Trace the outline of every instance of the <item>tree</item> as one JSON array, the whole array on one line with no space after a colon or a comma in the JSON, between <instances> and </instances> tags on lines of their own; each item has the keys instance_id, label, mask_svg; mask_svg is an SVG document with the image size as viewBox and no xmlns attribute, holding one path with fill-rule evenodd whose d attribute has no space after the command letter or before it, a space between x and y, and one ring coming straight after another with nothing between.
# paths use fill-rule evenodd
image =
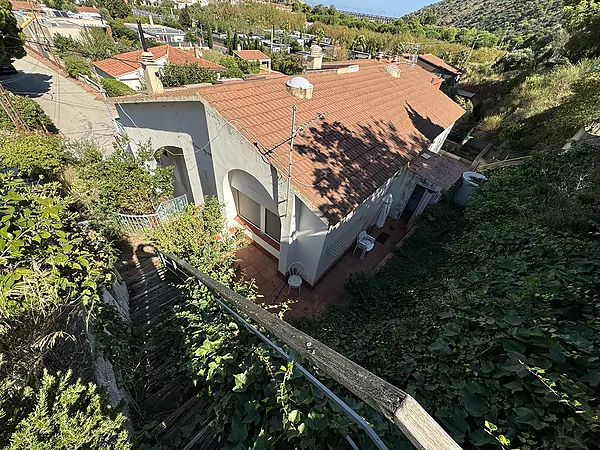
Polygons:
<instances>
[{"instance_id":1,"label":"tree","mask_svg":"<svg viewBox=\"0 0 600 450\"><path fill-rule=\"evenodd\" d=\"M238 47L240 43L239 37L237 31L235 31L233 36L232 47L233 50L238 50Z\"/></svg>"},{"instance_id":2,"label":"tree","mask_svg":"<svg viewBox=\"0 0 600 450\"><path fill-rule=\"evenodd\" d=\"M272 69L275 71L281 72L287 75L293 75L302 74L304 69L304 60L301 56L297 55L292 55L278 52L271 55L272 61Z\"/></svg>"},{"instance_id":3,"label":"tree","mask_svg":"<svg viewBox=\"0 0 600 450\"><path fill-rule=\"evenodd\" d=\"M570 57L573 61L577 61L586 58L600 57L600 0L568 0L563 11L563 17L564 27L571 35L566 45L566 48Z\"/></svg>"},{"instance_id":4,"label":"tree","mask_svg":"<svg viewBox=\"0 0 600 450\"><path fill-rule=\"evenodd\" d=\"M98 8L105 8L109 13L112 18L125 18L131 15L132 11L130 6L123 0L97 0L97 4Z\"/></svg>"},{"instance_id":5,"label":"tree","mask_svg":"<svg viewBox=\"0 0 600 450\"><path fill-rule=\"evenodd\" d=\"M186 28L191 28L193 24L192 17L190 10L188 6L185 6L184 8L180 10L179 15L179 21L182 26Z\"/></svg>"},{"instance_id":6,"label":"tree","mask_svg":"<svg viewBox=\"0 0 600 450\"><path fill-rule=\"evenodd\" d=\"M73 54L75 55L69 55L64 58L65 70L70 76L76 78L78 74L89 76L91 76L92 72L92 65L89 60L79 55Z\"/></svg>"},{"instance_id":7,"label":"tree","mask_svg":"<svg viewBox=\"0 0 600 450\"><path fill-rule=\"evenodd\" d=\"M213 31L211 26L209 25L207 28L207 32L208 38L207 43L208 41L208 47L212 49L214 45L213 36Z\"/></svg>"},{"instance_id":8,"label":"tree","mask_svg":"<svg viewBox=\"0 0 600 450\"><path fill-rule=\"evenodd\" d=\"M109 58L117 54L117 48L114 41L103 28L95 27L85 27L80 33L78 41L82 53L87 57L94 61Z\"/></svg>"},{"instance_id":9,"label":"tree","mask_svg":"<svg viewBox=\"0 0 600 450\"><path fill-rule=\"evenodd\" d=\"M18 59L23 58L26 54L24 47L23 48L24 42L19 34L19 30L15 16L11 13L11 3L7 0L0 0L0 34L2 34L2 38L0 40L0 64L9 64Z\"/></svg>"},{"instance_id":10,"label":"tree","mask_svg":"<svg viewBox=\"0 0 600 450\"><path fill-rule=\"evenodd\" d=\"M162 82L165 87L171 87L182 86L190 84L210 83L212 84L216 83L217 79L216 73L208 71L207 69L199 67L196 63L182 64L177 64L167 63L161 70L161 78Z\"/></svg>"}]
</instances>

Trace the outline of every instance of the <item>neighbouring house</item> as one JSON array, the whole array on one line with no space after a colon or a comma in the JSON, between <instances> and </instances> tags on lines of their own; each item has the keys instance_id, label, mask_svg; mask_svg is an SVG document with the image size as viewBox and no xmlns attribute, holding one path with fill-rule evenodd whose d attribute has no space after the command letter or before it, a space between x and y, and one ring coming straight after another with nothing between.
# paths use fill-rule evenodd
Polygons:
<instances>
[{"instance_id":1,"label":"neighbouring house","mask_svg":"<svg viewBox=\"0 0 600 450\"><path fill-rule=\"evenodd\" d=\"M249 62L259 62L261 69L271 71L271 59L269 56L258 50L234 50L233 53L235 57L245 60Z\"/></svg>"},{"instance_id":2,"label":"neighbouring house","mask_svg":"<svg viewBox=\"0 0 600 450\"><path fill-rule=\"evenodd\" d=\"M458 82L462 74L461 70L449 64L442 59L430 53L419 54L417 60L417 64L429 72L441 77L445 80L451 80ZM406 59L410 55L404 55Z\"/></svg>"},{"instance_id":3,"label":"neighbouring house","mask_svg":"<svg viewBox=\"0 0 600 450\"><path fill-rule=\"evenodd\" d=\"M78 15L82 18L88 18L101 19L101 16L98 9L94 7L84 6L77 6Z\"/></svg>"},{"instance_id":4,"label":"neighbouring house","mask_svg":"<svg viewBox=\"0 0 600 450\"><path fill-rule=\"evenodd\" d=\"M167 26L148 24L142 24L142 28L144 35L147 39L152 39L162 43L179 43L184 42L185 33L181 30ZM133 31L138 32L138 28L137 24L125 23L124 26Z\"/></svg>"},{"instance_id":5,"label":"neighbouring house","mask_svg":"<svg viewBox=\"0 0 600 450\"><path fill-rule=\"evenodd\" d=\"M142 50L119 54L111 58L94 62L96 73L102 78L114 78L124 83L135 90L140 90L144 84L144 74L141 66ZM151 47L149 50L160 67L164 66L168 62L175 64L196 63L198 66L214 72L220 73L227 70L225 67L201 58L198 58L192 54L182 50L166 45Z\"/></svg>"},{"instance_id":6,"label":"neighbouring house","mask_svg":"<svg viewBox=\"0 0 600 450\"><path fill-rule=\"evenodd\" d=\"M155 150L162 150L161 164L174 166L175 195L185 193L197 203L202 203L205 196L216 196L225 206L225 214L230 224L244 229L257 245L277 259L279 272L284 275L292 262L300 262L304 267L303 279L312 287L354 246L359 233L372 227L381 213L409 222L440 198L442 191L452 186L466 169L456 160L448 156L440 149L455 122L465 111L431 83L431 74L416 65L371 59L329 65L313 62L313 69L303 77L280 76L211 86L168 89L158 96L138 95L114 99L122 126L129 137L133 151L150 138ZM290 145L293 115L296 129L302 127ZM394 202L388 206L390 193Z\"/></svg>"}]
</instances>

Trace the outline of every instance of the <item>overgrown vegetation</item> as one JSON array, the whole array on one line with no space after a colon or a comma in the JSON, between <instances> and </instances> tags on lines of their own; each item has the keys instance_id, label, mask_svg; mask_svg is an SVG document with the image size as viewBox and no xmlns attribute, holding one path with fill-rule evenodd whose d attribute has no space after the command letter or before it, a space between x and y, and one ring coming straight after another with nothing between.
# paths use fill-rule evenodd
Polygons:
<instances>
[{"instance_id":1,"label":"overgrown vegetation","mask_svg":"<svg viewBox=\"0 0 600 450\"><path fill-rule=\"evenodd\" d=\"M600 193L600 144L580 144L567 153L539 152L521 166L495 171L477 193L464 212L447 200L421 220L417 232L377 276L357 276L348 281L349 303L334 308L321 318L301 321L300 326L360 364L416 396L417 400L440 420L464 448L577 449L595 448L600 439L598 391L600 363L598 348L600 316L600 249L599 245Z\"/></svg>"},{"instance_id":2,"label":"overgrown vegetation","mask_svg":"<svg viewBox=\"0 0 600 450\"><path fill-rule=\"evenodd\" d=\"M101 78L100 81L102 86L105 91L106 95L110 97L118 97L127 95L131 95L136 93L136 91L119 80L111 78Z\"/></svg>"},{"instance_id":3,"label":"overgrown vegetation","mask_svg":"<svg viewBox=\"0 0 600 450\"><path fill-rule=\"evenodd\" d=\"M417 18L424 22L431 22L446 26L476 28L493 32L507 45L511 47L523 42L532 36L537 36L553 32L560 21L561 17L562 0L504 0L498 1L476 0L444 0L421 9L407 16L408 19Z\"/></svg>"},{"instance_id":4,"label":"overgrown vegetation","mask_svg":"<svg viewBox=\"0 0 600 450\"><path fill-rule=\"evenodd\" d=\"M521 156L536 150L542 150L566 143L580 127L590 124L600 117L600 71L590 72L590 61L584 61L576 65L559 66L549 71L530 74L513 87L499 93L497 97L488 99L483 110L485 115L478 127L478 136L482 136L495 142L502 157L509 156Z\"/></svg>"},{"instance_id":5,"label":"overgrown vegetation","mask_svg":"<svg viewBox=\"0 0 600 450\"><path fill-rule=\"evenodd\" d=\"M203 404L207 405L198 421L203 424L214 419L214 431L226 448L274 448L281 449L306 448L317 449L342 448L345 444L345 435L349 433L361 448L370 448L368 438L338 409L333 407L321 391L312 387L291 363L281 360L273 350L237 322L218 305L212 293L205 287L198 287L197 281L187 283L185 299L174 308L178 331L183 348L183 359L179 365L188 368L188 376L194 381ZM252 285L238 279L234 266L233 251L249 243L243 232L229 230L222 213L223 206L213 197L200 208L191 206L161 229L155 230L152 235L154 241L161 250L180 256L208 275L250 299L255 297ZM395 449L404 446L395 427L345 393L333 387L346 401L373 422L378 433Z\"/></svg>"},{"instance_id":6,"label":"overgrown vegetation","mask_svg":"<svg viewBox=\"0 0 600 450\"><path fill-rule=\"evenodd\" d=\"M30 130L35 131L56 131L55 127L51 120L39 104L32 99L31 98L19 95L11 95L12 103L18 113ZM13 123L4 109L0 109L0 130L9 130L14 131L15 127Z\"/></svg>"},{"instance_id":7,"label":"overgrown vegetation","mask_svg":"<svg viewBox=\"0 0 600 450\"><path fill-rule=\"evenodd\" d=\"M0 434L0 446L11 449L70 449L75 447L118 449L128 448L126 433L122 427L124 420L94 385L72 380L71 374L60 374L55 371L74 369L78 378L89 377L91 356L85 332L85 321L103 311L100 288L111 283L112 252L101 235L83 227L82 216L73 209L73 199L61 196L59 184L29 185L11 175L0 174L0 327L0 416L4 420Z\"/></svg>"},{"instance_id":8,"label":"overgrown vegetation","mask_svg":"<svg viewBox=\"0 0 600 450\"><path fill-rule=\"evenodd\" d=\"M0 32L3 36L0 42L0 64L10 64L15 60L24 57L26 54L24 47L24 42L21 37L16 18L11 11L12 7L9 0L0 0Z\"/></svg>"},{"instance_id":9,"label":"overgrown vegetation","mask_svg":"<svg viewBox=\"0 0 600 450\"><path fill-rule=\"evenodd\" d=\"M69 174L69 182L72 196L81 204L90 219L105 219L107 215L114 213L137 214L153 214L161 201L170 198L173 192L172 181L172 167L156 166L155 156L149 144L141 145L135 154L116 145L112 154L105 158L95 146L83 143L71 150L75 159L73 170Z\"/></svg>"},{"instance_id":10,"label":"overgrown vegetation","mask_svg":"<svg viewBox=\"0 0 600 450\"><path fill-rule=\"evenodd\" d=\"M30 134L26 133L18 134L8 134L4 133L0 135L0 169L13 169L20 173L24 176L35 179L43 178L47 180L56 180L66 160L66 155L63 144L58 136L45 134Z\"/></svg>"},{"instance_id":11,"label":"overgrown vegetation","mask_svg":"<svg viewBox=\"0 0 600 450\"><path fill-rule=\"evenodd\" d=\"M217 80L217 74L206 69L199 67L196 63L178 64L167 63L161 70L161 78L162 82L165 87L174 87L192 84L208 83L215 84Z\"/></svg>"}]
</instances>

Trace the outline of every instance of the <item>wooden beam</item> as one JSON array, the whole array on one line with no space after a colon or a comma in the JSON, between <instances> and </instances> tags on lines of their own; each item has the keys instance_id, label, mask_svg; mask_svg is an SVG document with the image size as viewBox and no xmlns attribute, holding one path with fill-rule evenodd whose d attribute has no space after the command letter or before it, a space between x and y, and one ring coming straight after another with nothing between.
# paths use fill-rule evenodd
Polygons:
<instances>
[{"instance_id":1,"label":"wooden beam","mask_svg":"<svg viewBox=\"0 0 600 450\"><path fill-rule=\"evenodd\" d=\"M297 329L255 303L236 293L183 260L173 255L162 252L165 258L174 262L179 269L196 278L222 300L230 304L237 312L246 316L269 332L268 333L297 352L302 358L321 370L374 409L396 424L406 435L417 448L428 450L454 450L460 448L431 416L409 395L305 333Z\"/></svg>"}]
</instances>

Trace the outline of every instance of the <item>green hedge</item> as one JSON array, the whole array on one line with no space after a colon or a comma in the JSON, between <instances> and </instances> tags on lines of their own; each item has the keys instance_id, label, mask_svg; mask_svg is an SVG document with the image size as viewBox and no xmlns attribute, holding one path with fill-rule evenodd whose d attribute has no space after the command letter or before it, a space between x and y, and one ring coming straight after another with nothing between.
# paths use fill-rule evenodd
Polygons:
<instances>
[{"instance_id":1,"label":"green hedge","mask_svg":"<svg viewBox=\"0 0 600 450\"><path fill-rule=\"evenodd\" d=\"M109 97L117 97L122 96L131 95L136 93L136 91L117 79L107 78L102 78L101 83L106 92Z\"/></svg>"}]
</instances>

